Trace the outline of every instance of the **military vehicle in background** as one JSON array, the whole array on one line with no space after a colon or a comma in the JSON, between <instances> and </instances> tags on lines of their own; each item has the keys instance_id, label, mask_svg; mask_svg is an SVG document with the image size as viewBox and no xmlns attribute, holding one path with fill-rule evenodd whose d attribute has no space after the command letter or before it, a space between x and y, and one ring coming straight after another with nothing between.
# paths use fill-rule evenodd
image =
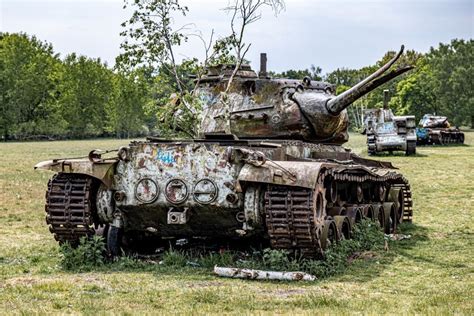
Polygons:
<instances>
[{"instance_id":1,"label":"military vehicle in background","mask_svg":"<svg viewBox=\"0 0 474 316\"><path fill-rule=\"evenodd\" d=\"M395 116L392 112L388 105L389 99L389 91L384 89L384 99L383 108L375 109L368 109L364 111L364 123L365 125L363 133L367 135L367 142L368 154L371 155L386 151L393 153L393 151L404 151L408 155L414 155L416 152L416 143L417 139L415 129L416 129L415 116Z\"/></svg>"},{"instance_id":2,"label":"military vehicle in background","mask_svg":"<svg viewBox=\"0 0 474 316\"><path fill-rule=\"evenodd\" d=\"M417 143L420 145L433 145L464 144L464 133L462 133L458 127L452 127L448 120L446 116L437 116L429 114L425 114L419 123L419 127L416 129Z\"/></svg>"},{"instance_id":3,"label":"military vehicle in background","mask_svg":"<svg viewBox=\"0 0 474 316\"><path fill-rule=\"evenodd\" d=\"M259 75L245 64L240 68L231 82L229 91L225 94L234 66L213 67L201 80L196 92L202 102L203 112L199 139L178 139L172 140L150 137L144 141L135 141L119 149L116 157L107 158L95 149L86 159L56 159L39 163L34 168L55 171L46 191L46 221L57 241L77 244L80 237L93 235L101 227L106 233L110 255L120 255L121 248L133 251L143 245L161 246L180 239L221 242L224 246L232 241L246 245L254 242L277 249L283 249L309 257L319 257L330 244L351 236L353 225L365 217L378 222L386 232L395 231L399 223L412 219L412 202L409 182L391 163L361 158L342 146L348 139L348 117L346 109L354 101L386 82L411 69L407 66L388 71L403 52L403 46L394 58L356 86L336 96L333 84L309 80L272 79L267 76L266 55L262 54Z\"/></svg>"}]
</instances>

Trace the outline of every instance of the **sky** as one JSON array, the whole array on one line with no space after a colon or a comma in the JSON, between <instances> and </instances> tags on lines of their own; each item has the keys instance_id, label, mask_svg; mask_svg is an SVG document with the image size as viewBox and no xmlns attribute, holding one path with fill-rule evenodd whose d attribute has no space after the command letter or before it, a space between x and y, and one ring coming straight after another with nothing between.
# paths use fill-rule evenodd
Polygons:
<instances>
[{"instance_id":1,"label":"sky","mask_svg":"<svg viewBox=\"0 0 474 316\"><path fill-rule=\"evenodd\" d=\"M409 49L425 52L442 42L447 43L453 38L474 39L474 0L286 0L286 9L277 16L267 10L262 11L262 19L249 26L246 41L252 45L247 57L252 63L253 68L258 68L259 54L266 51L268 58L268 69L279 72L289 69L306 69L313 64L322 68L324 74L341 67L358 68L372 64L390 50L398 50L402 43ZM123 0L0 0L0 32L25 32L53 44L55 51L63 55L74 52L95 58L99 57L112 65L120 51L121 38L119 34L122 29L120 24L131 15L131 10L123 10ZM230 31L230 16L222 10L230 0L180 0L182 4L189 6L190 11L186 17L178 17L174 20L176 27L191 23L192 32L200 31L207 39L213 29L217 37L227 36ZM189 42L177 49L179 58L204 57L203 42L192 36Z\"/></svg>"}]
</instances>

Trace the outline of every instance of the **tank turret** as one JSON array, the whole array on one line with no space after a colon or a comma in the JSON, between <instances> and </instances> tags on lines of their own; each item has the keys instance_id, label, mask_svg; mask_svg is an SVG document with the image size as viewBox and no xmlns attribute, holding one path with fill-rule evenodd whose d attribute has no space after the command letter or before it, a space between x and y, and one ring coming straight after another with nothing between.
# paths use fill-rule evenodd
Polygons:
<instances>
[{"instance_id":1,"label":"tank turret","mask_svg":"<svg viewBox=\"0 0 474 316\"><path fill-rule=\"evenodd\" d=\"M240 139L259 138L295 139L313 142L342 144L348 140L348 117L346 108L359 98L392 79L413 68L408 66L387 72L392 65L397 61L403 52L403 45L399 52L388 62L368 77L339 95L335 96L335 86L325 82L314 81L307 77L302 80L280 79L271 79L267 77L266 66L266 55L261 56L262 65L258 76L248 65L242 66L232 82L224 103L222 97L232 71L232 66L222 66L210 69L207 76L201 80L198 92L203 102L204 112L200 131L200 135L207 138L213 135L231 134Z\"/></svg>"}]
</instances>

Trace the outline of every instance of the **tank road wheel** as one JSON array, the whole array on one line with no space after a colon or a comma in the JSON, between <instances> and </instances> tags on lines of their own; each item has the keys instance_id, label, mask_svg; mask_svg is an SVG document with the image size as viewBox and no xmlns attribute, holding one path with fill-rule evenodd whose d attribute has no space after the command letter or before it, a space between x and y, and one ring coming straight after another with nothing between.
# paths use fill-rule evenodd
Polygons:
<instances>
[{"instance_id":1,"label":"tank road wheel","mask_svg":"<svg viewBox=\"0 0 474 316\"><path fill-rule=\"evenodd\" d=\"M332 207L326 210L328 216L334 217L339 215L347 213L345 207L334 206L336 207Z\"/></svg>"},{"instance_id":2,"label":"tank road wheel","mask_svg":"<svg viewBox=\"0 0 474 316\"><path fill-rule=\"evenodd\" d=\"M407 141L406 156L415 155L416 153L416 141Z\"/></svg>"},{"instance_id":3,"label":"tank road wheel","mask_svg":"<svg viewBox=\"0 0 474 316\"><path fill-rule=\"evenodd\" d=\"M340 240L339 233L335 221L331 219L326 219L324 225L322 229L321 237L320 239L321 247L323 251L335 243L339 240Z\"/></svg>"},{"instance_id":4,"label":"tank road wheel","mask_svg":"<svg viewBox=\"0 0 474 316\"><path fill-rule=\"evenodd\" d=\"M464 140L465 138L464 133L460 133L458 140L459 145L460 144L464 144Z\"/></svg>"},{"instance_id":5,"label":"tank road wheel","mask_svg":"<svg viewBox=\"0 0 474 316\"><path fill-rule=\"evenodd\" d=\"M383 227L383 220L384 216L383 212L384 212L382 204L377 203L372 205L373 209L373 214L374 218L373 220L381 227Z\"/></svg>"},{"instance_id":6,"label":"tank road wheel","mask_svg":"<svg viewBox=\"0 0 474 316\"><path fill-rule=\"evenodd\" d=\"M338 236L340 241L341 240L350 239L352 236L352 228L351 223L348 217L346 216L333 216L334 220L336 224L336 227L338 231Z\"/></svg>"},{"instance_id":7,"label":"tank road wheel","mask_svg":"<svg viewBox=\"0 0 474 316\"><path fill-rule=\"evenodd\" d=\"M388 199L389 202L393 202L394 203L395 211L397 215L397 223L401 223L403 220L403 215L405 207L404 202L404 193L401 187L392 187L389 192Z\"/></svg>"},{"instance_id":8,"label":"tank road wheel","mask_svg":"<svg viewBox=\"0 0 474 316\"><path fill-rule=\"evenodd\" d=\"M362 221L363 217L362 212L359 206L355 205L351 206L349 206L346 208L346 212L342 215L345 215L350 219L352 226L355 226L355 224L359 223Z\"/></svg>"},{"instance_id":9,"label":"tank road wheel","mask_svg":"<svg viewBox=\"0 0 474 316\"><path fill-rule=\"evenodd\" d=\"M50 232L54 234L55 239L61 244L67 242L74 246L78 245L80 237L86 237L94 235L95 231L93 226L94 222L95 202L95 193L97 189L97 185L92 178L83 175L59 173L54 176L48 183L48 189L46 193L46 203L45 208L46 214L46 222L49 226Z\"/></svg>"},{"instance_id":10,"label":"tank road wheel","mask_svg":"<svg viewBox=\"0 0 474 316\"><path fill-rule=\"evenodd\" d=\"M349 191L349 200L355 203L362 203L364 200L364 192L361 184L359 183L351 183Z\"/></svg>"},{"instance_id":11,"label":"tank road wheel","mask_svg":"<svg viewBox=\"0 0 474 316\"><path fill-rule=\"evenodd\" d=\"M385 202L383 205L385 212L385 228L384 230L386 234L394 233L396 231L397 223L397 219L398 215L396 211L395 204L392 202Z\"/></svg>"},{"instance_id":12,"label":"tank road wheel","mask_svg":"<svg viewBox=\"0 0 474 316\"><path fill-rule=\"evenodd\" d=\"M383 206L384 205L379 205L377 218L378 220L378 222L383 231L385 232L385 228L389 222L389 214L387 218L386 213L386 212Z\"/></svg>"},{"instance_id":13,"label":"tank road wheel","mask_svg":"<svg viewBox=\"0 0 474 316\"><path fill-rule=\"evenodd\" d=\"M374 210L372 205L370 204L363 204L365 205L361 205L361 209L363 217L369 219L373 221L375 220L374 217Z\"/></svg>"}]
</instances>

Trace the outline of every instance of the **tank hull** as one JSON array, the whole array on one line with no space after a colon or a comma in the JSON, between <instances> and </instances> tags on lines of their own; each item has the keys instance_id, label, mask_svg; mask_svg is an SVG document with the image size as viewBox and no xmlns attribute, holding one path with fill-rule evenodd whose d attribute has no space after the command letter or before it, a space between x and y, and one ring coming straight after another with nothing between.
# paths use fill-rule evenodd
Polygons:
<instances>
[{"instance_id":1,"label":"tank hull","mask_svg":"<svg viewBox=\"0 0 474 316\"><path fill-rule=\"evenodd\" d=\"M339 146L323 145L299 141L271 140L234 141L230 140L201 140L174 142L151 139L147 142L131 142L113 163L111 181L107 184L91 175L75 173L73 169L64 168L51 182L47 193L46 211L49 224L58 241L76 242L82 236L94 234L94 226L114 227L122 232L124 241L120 247L127 247L126 239L138 239L152 247L167 239L196 238L242 241L253 239L277 249L296 251L310 258L322 253L329 244L342 237L347 228L340 225L353 225L364 217L373 218L388 232L393 231L402 220L411 220L412 212L411 192L408 182L391 164L362 158ZM71 222L72 215L81 213L81 206L84 216L75 222ZM69 200L76 194L83 200ZM90 164L105 163L98 161L83 161ZM62 214L56 211L62 207Z\"/></svg>"},{"instance_id":2,"label":"tank hull","mask_svg":"<svg viewBox=\"0 0 474 316\"><path fill-rule=\"evenodd\" d=\"M464 144L464 133L458 129L454 128L417 128L416 132L417 136L417 145L441 145L460 144Z\"/></svg>"}]
</instances>

